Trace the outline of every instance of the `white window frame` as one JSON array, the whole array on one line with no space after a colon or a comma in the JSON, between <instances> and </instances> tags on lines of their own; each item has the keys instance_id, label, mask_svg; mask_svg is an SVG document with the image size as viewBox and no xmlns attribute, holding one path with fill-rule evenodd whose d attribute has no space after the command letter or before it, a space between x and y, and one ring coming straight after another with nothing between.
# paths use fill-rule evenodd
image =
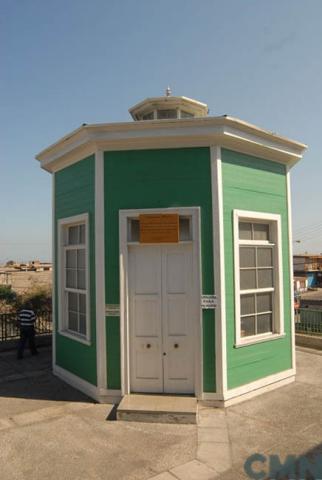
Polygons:
<instances>
[{"instance_id":1,"label":"white window frame","mask_svg":"<svg viewBox=\"0 0 322 480\"><path fill-rule=\"evenodd\" d=\"M59 313L58 330L60 334L84 344L89 345L91 344L90 331L90 290L89 253L89 218L87 213L65 218L58 220L58 245L59 249L58 254L58 295ZM66 257L65 238L66 232L68 227L74 226L84 224L85 226L85 257L86 279L86 289L80 293L86 294L86 335L83 335L68 329L67 292L65 285L66 280L65 269Z\"/></svg>"},{"instance_id":2,"label":"white window frame","mask_svg":"<svg viewBox=\"0 0 322 480\"><path fill-rule=\"evenodd\" d=\"M234 260L235 294L235 347L240 347L253 344L277 339L285 336L284 325L284 302L283 281L282 250L281 217L279 214L239 210L233 210L233 217ZM273 311L272 318L273 327L271 332L244 337L241 337L241 333L240 278L240 271L239 248L243 245L263 246L266 242L251 240L239 240L239 221L253 223L269 223L270 227L270 235L272 235L272 241L267 241L266 245L274 245L273 260L273 274L274 288L272 309ZM270 292L273 289L265 289ZM260 291L266 290L262 288ZM253 289L249 292L253 293ZM245 289L244 293L248 292Z\"/></svg>"}]
</instances>

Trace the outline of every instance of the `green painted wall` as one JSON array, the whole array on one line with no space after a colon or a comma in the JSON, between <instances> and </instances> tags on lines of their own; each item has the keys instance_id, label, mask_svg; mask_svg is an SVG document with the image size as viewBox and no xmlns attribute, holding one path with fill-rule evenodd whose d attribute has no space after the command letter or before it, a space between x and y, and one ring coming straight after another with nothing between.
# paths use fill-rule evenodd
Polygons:
<instances>
[{"instance_id":1,"label":"green painted wall","mask_svg":"<svg viewBox=\"0 0 322 480\"><path fill-rule=\"evenodd\" d=\"M56 245L55 249L57 258L57 250L58 238L57 221L60 219L84 213L89 213L89 241L90 287L91 345L87 346L79 342L63 336L56 332L56 364L85 380L95 385L97 382L96 359L96 325L95 320L96 316L95 301L95 182L95 157L91 156L56 173L55 178L55 237ZM56 295L56 325L58 325L59 297L60 296ZM56 292L58 292L57 281L57 268L55 280L56 288Z\"/></svg>"},{"instance_id":2,"label":"green painted wall","mask_svg":"<svg viewBox=\"0 0 322 480\"><path fill-rule=\"evenodd\" d=\"M212 223L211 176L210 165L210 153L208 148L190 148L188 149L172 149L110 152L105 152L104 159L105 191L105 238L106 260L105 268L106 280L106 303L116 304L120 303L119 282L119 209L160 208L186 206L201 206L202 277L203 294L214 294L213 276ZM120 363L120 343L119 318L110 317L106 319L108 388L119 389L121 384ZM208 311L203 314L204 381L204 391L209 392L215 391L215 342L214 319L213 311Z\"/></svg>"},{"instance_id":3,"label":"green painted wall","mask_svg":"<svg viewBox=\"0 0 322 480\"><path fill-rule=\"evenodd\" d=\"M226 293L227 339L228 388L234 388L272 374L291 368L291 306L290 291L287 200L286 171L284 165L223 149L222 154L224 221ZM234 348L235 338L234 276L233 251L233 209L238 209L273 213L280 214L282 218L282 243L284 290L284 312L285 330L287 334L285 338L239 348Z\"/></svg>"}]
</instances>

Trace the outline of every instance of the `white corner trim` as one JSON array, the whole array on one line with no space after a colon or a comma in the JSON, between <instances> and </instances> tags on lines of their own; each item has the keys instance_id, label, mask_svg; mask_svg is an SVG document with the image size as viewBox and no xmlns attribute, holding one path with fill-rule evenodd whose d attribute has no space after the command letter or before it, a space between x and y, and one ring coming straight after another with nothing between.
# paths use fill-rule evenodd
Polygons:
<instances>
[{"instance_id":1,"label":"white corner trim","mask_svg":"<svg viewBox=\"0 0 322 480\"><path fill-rule=\"evenodd\" d=\"M90 306L91 302L90 287L90 270L91 266L89 262L91 245L90 246L89 217L88 213L84 213L78 215L62 218L57 221L58 239L58 251L55 265L58 273L57 279L58 283L58 288L56 293L58 300L59 307L58 312L58 333L73 340L87 345L91 345L91 329ZM78 224L80 223L85 223L86 229L85 262L86 260L86 333L87 331L86 337L79 335L68 330L66 328L63 321L65 314L65 303L63 299L64 287L64 236L63 227L69 225Z\"/></svg>"},{"instance_id":2,"label":"white corner trim","mask_svg":"<svg viewBox=\"0 0 322 480\"><path fill-rule=\"evenodd\" d=\"M288 216L288 228L289 250L289 258L290 280L290 289L291 311L291 322L292 360L292 367L296 372L296 361L295 338L295 329L294 306L294 284L293 261L293 247L292 224L292 214L291 193L290 174L290 170L291 169L287 168L286 179L287 196Z\"/></svg>"},{"instance_id":3,"label":"white corner trim","mask_svg":"<svg viewBox=\"0 0 322 480\"><path fill-rule=\"evenodd\" d=\"M55 208L55 173L53 173L52 178L52 369L56 363L56 301L56 281L59 279L56 279L56 262L57 258L56 251L56 231Z\"/></svg>"},{"instance_id":4,"label":"white corner trim","mask_svg":"<svg viewBox=\"0 0 322 480\"><path fill-rule=\"evenodd\" d=\"M213 262L215 291L218 299L218 306L215 312L215 322L216 364L216 394L223 394L227 389L227 363L226 340L226 306L225 283L224 232L223 209L223 194L222 175L221 148L218 146L210 146L211 164L212 207L213 217Z\"/></svg>"},{"instance_id":5,"label":"white corner trim","mask_svg":"<svg viewBox=\"0 0 322 480\"><path fill-rule=\"evenodd\" d=\"M285 335L284 320L284 285L282 260L283 254L282 247L281 224L281 215L264 212L239 210L235 209L233 212L233 233L234 255L234 275L235 279L234 283L235 293L235 347L250 345L260 342L272 340L279 338ZM255 335L251 337L241 337L240 320L240 283L239 278L240 274L239 259L239 246L244 243L248 245L248 241L243 242L239 240L239 219L253 221L264 220L272 223L274 227L277 248L275 248L274 252L277 258L274 261L274 269L275 293L274 310L278 321L272 319L278 329L273 335ZM253 245L261 243L251 241Z\"/></svg>"},{"instance_id":6,"label":"white corner trim","mask_svg":"<svg viewBox=\"0 0 322 480\"><path fill-rule=\"evenodd\" d=\"M95 264L96 286L96 348L97 370L97 384L99 389L107 388L106 355L106 339L105 316L105 240L104 203L104 153L98 150L95 154Z\"/></svg>"}]
</instances>

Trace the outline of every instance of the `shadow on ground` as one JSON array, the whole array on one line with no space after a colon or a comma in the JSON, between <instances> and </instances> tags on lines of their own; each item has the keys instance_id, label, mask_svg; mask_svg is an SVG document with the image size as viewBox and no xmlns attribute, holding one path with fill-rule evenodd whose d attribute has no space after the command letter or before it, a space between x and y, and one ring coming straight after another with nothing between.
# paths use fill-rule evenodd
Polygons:
<instances>
[{"instance_id":1,"label":"shadow on ground","mask_svg":"<svg viewBox=\"0 0 322 480\"><path fill-rule=\"evenodd\" d=\"M13 399L40 400L46 401L79 402L94 402L89 398L60 380L52 374L52 356L51 347L43 347L39 349L39 355L32 357L27 350L22 360L17 360L15 351L5 352L0 353L0 398L7 397Z\"/></svg>"}]
</instances>

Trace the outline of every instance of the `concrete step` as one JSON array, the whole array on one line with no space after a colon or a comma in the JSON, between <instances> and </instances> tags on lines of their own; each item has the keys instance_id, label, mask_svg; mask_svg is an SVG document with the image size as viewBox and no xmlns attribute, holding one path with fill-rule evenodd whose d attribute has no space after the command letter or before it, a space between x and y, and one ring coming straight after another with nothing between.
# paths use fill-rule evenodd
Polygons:
<instances>
[{"instance_id":1,"label":"concrete step","mask_svg":"<svg viewBox=\"0 0 322 480\"><path fill-rule=\"evenodd\" d=\"M123 397L117 409L117 420L157 423L196 424L197 418L197 401L195 397L160 395L156 395L130 394Z\"/></svg>"}]
</instances>

